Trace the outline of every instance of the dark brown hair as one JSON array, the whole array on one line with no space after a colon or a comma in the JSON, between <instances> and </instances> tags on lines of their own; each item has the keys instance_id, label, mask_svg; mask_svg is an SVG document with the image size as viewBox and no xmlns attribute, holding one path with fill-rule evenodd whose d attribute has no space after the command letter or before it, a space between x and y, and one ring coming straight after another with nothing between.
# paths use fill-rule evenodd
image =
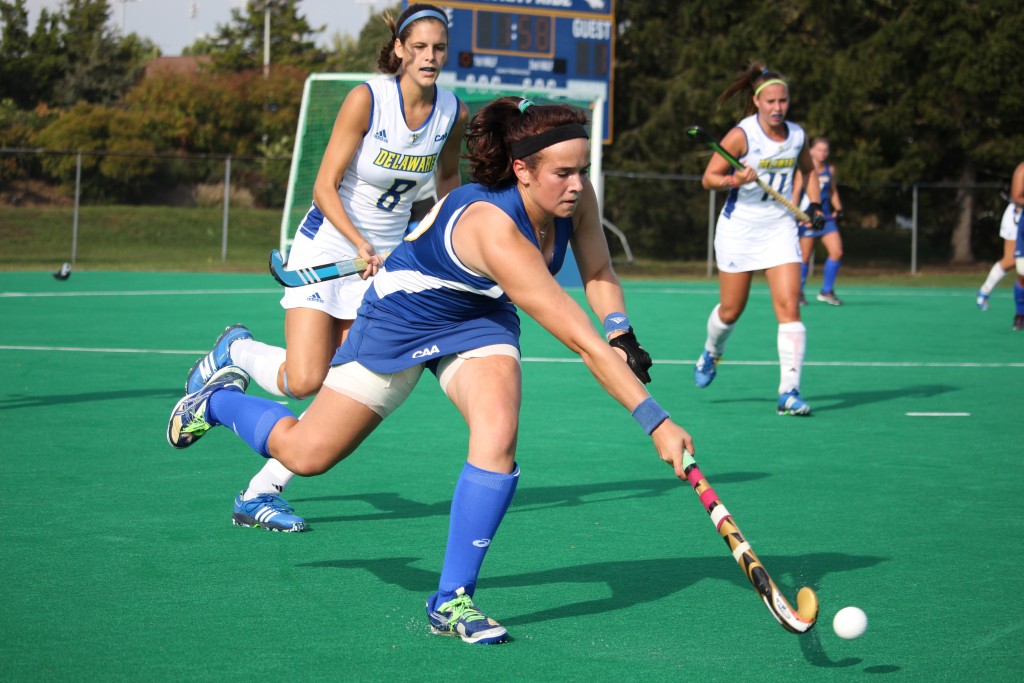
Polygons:
<instances>
[{"instance_id":1,"label":"dark brown hair","mask_svg":"<svg viewBox=\"0 0 1024 683\"><path fill-rule=\"evenodd\" d=\"M415 25L424 20L440 21L437 17L425 16L412 22L401 31L401 35L398 35L398 31L407 18L420 11L431 10L447 17L445 12L434 5L419 3L411 5L395 19L387 10L381 17L390 30L389 38L382 47L379 54L377 67L380 72L387 74L397 74L401 69L401 61L394 52L394 43L396 39L404 44ZM445 24L446 33L449 25Z\"/></svg>"},{"instance_id":2,"label":"dark brown hair","mask_svg":"<svg viewBox=\"0 0 1024 683\"><path fill-rule=\"evenodd\" d=\"M586 125L588 121L587 114L578 108L565 104L525 105L528 101L520 97L509 96L497 99L480 109L471 120L466 135L466 144L468 152L465 156L469 161L471 181L487 186L497 186L516 181L512 164L511 145L529 137L557 127L572 124ZM536 168L542 150L522 159L531 170Z\"/></svg>"},{"instance_id":3,"label":"dark brown hair","mask_svg":"<svg viewBox=\"0 0 1024 683\"><path fill-rule=\"evenodd\" d=\"M742 70L734 81L722 92L717 101L718 107L722 105L738 93L746 93L744 116L748 116L758 111L753 101L753 96L757 87L769 80L777 79L788 82L788 79L776 72L769 70L762 61L753 61L746 68Z\"/></svg>"}]
</instances>

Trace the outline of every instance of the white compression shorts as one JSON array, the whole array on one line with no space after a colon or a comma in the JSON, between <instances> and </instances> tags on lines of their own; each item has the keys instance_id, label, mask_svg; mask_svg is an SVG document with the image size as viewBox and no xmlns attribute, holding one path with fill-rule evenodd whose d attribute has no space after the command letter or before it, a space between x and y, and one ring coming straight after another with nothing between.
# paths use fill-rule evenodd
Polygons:
<instances>
[{"instance_id":1,"label":"white compression shorts","mask_svg":"<svg viewBox=\"0 0 1024 683\"><path fill-rule=\"evenodd\" d=\"M324 386L351 398L368 407L383 418L387 418L408 398L423 372L424 365L420 364L395 373L378 373L368 369L357 362L351 362L331 367L324 381ZM436 372L440 386L447 396L447 387L466 359L497 355L508 355L521 362L519 350L515 346L504 344L496 344L444 356L438 362Z\"/></svg>"}]
</instances>

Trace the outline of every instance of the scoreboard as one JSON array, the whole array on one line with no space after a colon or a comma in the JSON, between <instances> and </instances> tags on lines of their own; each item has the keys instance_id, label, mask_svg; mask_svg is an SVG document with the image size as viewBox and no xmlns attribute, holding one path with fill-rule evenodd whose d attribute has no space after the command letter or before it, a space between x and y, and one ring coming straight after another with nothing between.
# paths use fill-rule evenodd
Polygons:
<instances>
[{"instance_id":1,"label":"scoreboard","mask_svg":"<svg viewBox=\"0 0 1024 683\"><path fill-rule=\"evenodd\" d=\"M566 89L569 96L604 100L604 143L611 142L612 101L615 27L614 0L443 0L435 3L449 15L449 54L445 72L454 73L457 85L505 85L520 89Z\"/></svg>"}]
</instances>

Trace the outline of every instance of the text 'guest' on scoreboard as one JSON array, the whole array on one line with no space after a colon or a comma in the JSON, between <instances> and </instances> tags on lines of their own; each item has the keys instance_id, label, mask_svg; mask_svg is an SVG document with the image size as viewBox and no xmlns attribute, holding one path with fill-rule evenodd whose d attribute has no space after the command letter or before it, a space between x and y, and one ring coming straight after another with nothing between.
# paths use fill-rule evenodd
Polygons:
<instances>
[{"instance_id":1,"label":"text 'guest' on scoreboard","mask_svg":"<svg viewBox=\"0 0 1024 683\"><path fill-rule=\"evenodd\" d=\"M614 0L449 0L435 3L449 15L449 55L445 71L454 72L457 84L507 85L525 89L563 89L592 99L600 96L604 102L604 143L611 143L611 125L615 28L614 19Z\"/></svg>"}]
</instances>

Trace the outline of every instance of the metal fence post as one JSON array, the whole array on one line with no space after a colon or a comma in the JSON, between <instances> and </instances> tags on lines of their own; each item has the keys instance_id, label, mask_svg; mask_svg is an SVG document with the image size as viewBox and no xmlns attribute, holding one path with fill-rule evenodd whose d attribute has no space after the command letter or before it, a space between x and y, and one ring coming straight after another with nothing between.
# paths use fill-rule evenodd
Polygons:
<instances>
[{"instance_id":1,"label":"metal fence post","mask_svg":"<svg viewBox=\"0 0 1024 683\"><path fill-rule=\"evenodd\" d=\"M912 194L912 238L911 271L912 275L917 273L918 241L918 211L919 201L918 193L919 189L917 184L914 184Z\"/></svg>"},{"instance_id":2,"label":"metal fence post","mask_svg":"<svg viewBox=\"0 0 1024 683\"><path fill-rule=\"evenodd\" d=\"M79 225L80 192L81 182L82 160L82 154L79 150L76 155L76 168L73 223L73 231L70 260L72 264L75 264L77 256L77 248Z\"/></svg>"},{"instance_id":3,"label":"metal fence post","mask_svg":"<svg viewBox=\"0 0 1024 683\"><path fill-rule=\"evenodd\" d=\"M231 156L229 153L225 160L224 198L223 211L222 240L222 252L221 256L222 262L225 262L227 257L228 237L229 212L230 196L231 166Z\"/></svg>"},{"instance_id":4,"label":"metal fence post","mask_svg":"<svg viewBox=\"0 0 1024 683\"><path fill-rule=\"evenodd\" d=\"M713 248L715 225L716 192L713 188L709 194L708 229L707 264L707 276L710 277L713 275Z\"/></svg>"}]
</instances>

